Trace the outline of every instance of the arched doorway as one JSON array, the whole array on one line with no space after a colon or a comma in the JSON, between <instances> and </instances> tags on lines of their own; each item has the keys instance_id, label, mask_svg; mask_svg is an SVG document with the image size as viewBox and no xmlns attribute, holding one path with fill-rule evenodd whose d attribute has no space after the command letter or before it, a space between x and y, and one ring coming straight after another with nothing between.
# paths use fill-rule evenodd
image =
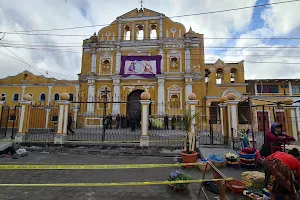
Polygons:
<instances>
[{"instance_id":1,"label":"arched doorway","mask_svg":"<svg viewBox=\"0 0 300 200\"><path fill-rule=\"evenodd\" d=\"M127 100L127 110L126 114L130 116L133 115L135 116L138 121L140 121L141 117L141 110L140 97L143 91L144 90L134 90L128 95Z\"/></svg>"},{"instance_id":2,"label":"arched doorway","mask_svg":"<svg viewBox=\"0 0 300 200\"><path fill-rule=\"evenodd\" d=\"M130 116L133 114L136 118L139 123L141 119L141 108L140 97L144 90L137 89L139 90L135 90L130 93L127 98L127 109L126 114ZM149 106L149 115L151 115L151 103Z\"/></svg>"}]
</instances>

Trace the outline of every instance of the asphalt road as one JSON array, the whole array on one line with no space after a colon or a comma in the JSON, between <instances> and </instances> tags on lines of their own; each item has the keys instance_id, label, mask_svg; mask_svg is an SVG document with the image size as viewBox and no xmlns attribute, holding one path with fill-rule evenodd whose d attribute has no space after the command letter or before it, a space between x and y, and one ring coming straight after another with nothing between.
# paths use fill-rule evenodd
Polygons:
<instances>
[{"instance_id":1,"label":"asphalt road","mask_svg":"<svg viewBox=\"0 0 300 200\"><path fill-rule=\"evenodd\" d=\"M49 200L47 199L66 200L71 199L90 200L103 199L107 200L118 199L135 200L140 199L151 200L149 199L180 200L186 200L205 199L203 196L197 197L197 193L200 185L194 182L189 188L183 192L175 192L166 185L138 186L102 187L2 187L0 190L0 199L12 199L17 200L38 199ZM104 170L2 170L0 174L0 183L79 183L120 182L143 181L162 181L166 180L170 172L177 169L182 170L191 175L195 179L201 179L204 173L197 169L181 169L173 167L173 168L132 169ZM0 157L0 163L31 164L133 164L174 163L174 158L161 157L123 156L82 155L78 155L62 153L53 154L47 153L37 153L35 152L26 157L22 157L16 160L9 157ZM243 170L237 169L223 168L222 172L229 177L232 176L239 179L240 174ZM209 198L214 199L217 195L208 192ZM212 177L209 173L207 177Z\"/></svg>"}]
</instances>

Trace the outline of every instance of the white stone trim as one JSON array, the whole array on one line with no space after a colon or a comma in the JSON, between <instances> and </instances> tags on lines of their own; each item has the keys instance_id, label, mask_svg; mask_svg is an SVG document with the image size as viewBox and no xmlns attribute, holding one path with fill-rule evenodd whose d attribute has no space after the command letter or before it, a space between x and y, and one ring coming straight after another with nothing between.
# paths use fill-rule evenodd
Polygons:
<instances>
[{"instance_id":1,"label":"white stone trim","mask_svg":"<svg viewBox=\"0 0 300 200\"><path fill-rule=\"evenodd\" d=\"M58 133L62 133L63 127L63 119L64 105L59 105L59 109L58 124L58 131L57 129Z\"/></svg>"},{"instance_id":2,"label":"white stone trim","mask_svg":"<svg viewBox=\"0 0 300 200\"><path fill-rule=\"evenodd\" d=\"M46 109L46 115L45 126L46 130L48 128L49 120L50 109Z\"/></svg>"},{"instance_id":3,"label":"white stone trim","mask_svg":"<svg viewBox=\"0 0 300 200\"><path fill-rule=\"evenodd\" d=\"M65 105L64 108L64 119L63 130L63 134L66 134L67 132L68 117L68 105Z\"/></svg>"},{"instance_id":4,"label":"white stone trim","mask_svg":"<svg viewBox=\"0 0 300 200\"><path fill-rule=\"evenodd\" d=\"M238 124L237 113L238 115L237 110L237 105L232 105L231 107L230 105L232 118L232 128L236 131L233 131L233 137L236 138L239 136L237 134L238 126L237 122Z\"/></svg>"},{"instance_id":5,"label":"white stone trim","mask_svg":"<svg viewBox=\"0 0 300 200\"><path fill-rule=\"evenodd\" d=\"M190 61L190 49L186 49L185 52L185 71L190 71L191 70Z\"/></svg>"},{"instance_id":6,"label":"white stone trim","mask_svg":"<svg viewBox=\"0 0 300 200\"><path fill-rule=\"evenodd\" d=\"M92 55L91 70L92 73L96 73L96 59L97 57L95 52L93 52Z\"/></svg>"},{"instance_id":7,"label":"white stone trim","mask_svg":"<svg viewBox=\"0 0 300 200\"><path fill-rule=\"evenodd\" d=\"M22 86L22 92L21 99L23 99L25 92L26 86Z\"/></svg>"},{"instance_id":8,"label":"white stone trim","mask_svg":"<svg viewBox=\"0 0 300 200\"><path fill-rule=\"evenodd\" d=\"M296 118L296 114L294 109L289 110L291 111L291 117L292 127L293 137L294 137L297 142L298 140L298 136L297 125Z\"/></svg>"},{"instance_id":9,"label":"white stone trim","mask_svg":"<svg viewBox=\"0 0 300 200\"><path fill-rule=\"evenodd\" d=\"M160 19L160 17L156 16L158 17L154 16L156 17L149 16L151 17L147 16L143 16L141 17L126 18L121 19L121 21L128 22L134 21L138 21L153 20Z\"/></svg>"},{"instance_id":10,"label":"white stone trim","mask_svg":"<svg viewBox=\"0 0 300 200\"><path fill-rule=\"evenodd\" d=\"M19 133L23 133L23 127L24 121L25 109L25 105L22 105L21 108L21 114L19 126Z\"/></svg>"},{"instance_id":11,"label":"white stone trim","mask_svg":"<svg viewBox=\"0 0 300 200\"><path fill-rule=\"evenodd\" d=\"M167 88L168 92L168 102L170 101L171 95L175 94L179 94L180 95L179 97L180 105L180 109L182 109L182 97L183 99L182 92L182 88L176 85L172 85L171 87ZM170 106L170 102L168 105L168 109L170 110L171 109Z\"/></svg>"},{"instance_id":12,"label":"white stone trim","mask_svg":"<svg viewBox=\"0 0 300 200\"><path fill-rule=\"evenodd\" d=\"M229 89L224 90L221 95L221 96L225 96L226 94L230 92L235 93L238 97L239 98L243 97L242 96L242 94L236 90L231 88L227 88Z\"/></svg>"},{"instance_id":13,"label":"white stone trim","mask_svg":"<svg viewBox=\"0 0 300 200\"><path fill-rule=\"evenodd\" d=\"M290 80L288 83L289 88L289 92L290 96L293 96L292 84Z\"/></svg>"}]
</instances>

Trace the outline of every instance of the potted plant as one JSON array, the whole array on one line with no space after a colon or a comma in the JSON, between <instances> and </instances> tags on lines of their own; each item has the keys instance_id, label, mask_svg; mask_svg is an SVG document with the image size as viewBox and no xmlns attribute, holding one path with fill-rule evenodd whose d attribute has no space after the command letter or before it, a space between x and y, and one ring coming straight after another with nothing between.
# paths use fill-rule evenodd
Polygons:
<instances>
[{"instance_id":1,"label":"potted plant","mask_svg":"<svg viewBox=\"0 0 300 200\"><path fill-rule=\"evenodd\" d=\"M192 177L188 175L177 170L172 172L171 172L168 179L166 180L171 181L189 180L192 180ZM180 191L185 189L188 185L190 183L176 183L172 184L169 184L170 188L176 191Z\"/></svg>"},{"instance_id":2,"label":"potted plant","mask_svg":"<svg viewBox=\"0 0 300 200\"><path fill-rule=\"evenodd\" d=\"M196 136L195 131L192 131L192 126L194 126L195 128L196 121L199 121L199 113L192 112L191 110L187 110L183 117L183 122L182 120L183 125L183 129L185 132L185 141L183 149L181 153L182 161L185 163L193 163L197 161L198 159L198 154L195 150L196 146ZM195 166L193 165L186 165L185 167L191 168Z\"/></svg>"}]
</instances>

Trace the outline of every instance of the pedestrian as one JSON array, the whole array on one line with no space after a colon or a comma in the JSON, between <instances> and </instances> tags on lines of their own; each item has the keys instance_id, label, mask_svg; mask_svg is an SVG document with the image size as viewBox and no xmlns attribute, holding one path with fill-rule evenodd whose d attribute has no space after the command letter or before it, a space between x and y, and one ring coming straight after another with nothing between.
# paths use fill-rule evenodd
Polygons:
<instances>
[{"instance_id":1,"label":"pedestrian","mask_svg":"<svg viewBox=\"0 0 300 200\"><path fill-rule=\"evenodd\" d=\"M72 134L72 136L75 132L71 129L72 122L72 118L71 113L68 113L68 118L67 131L67 135L68 135L70 131Z\"/></svg>"},{"instance_id":2,"label":"pedestrian","mask_svg":"<svg viewBox=\"0 0 300 200\"><path fill-rule=\"evenodd\" d=\"M168 126L169 120L168 114L166 114L164 118L164 128L168 130Z\"/></svg>"},{"instance_id":3,"label":"pedestrian","mask_svg":"<svg viewBox=\"0 0 300 200\"><path fill-rule=\"evenodd\" d=\"M134 114L132 114L130 121L131 127L131 131L135 131L136 127L136 119Z\"/></svg>"},{"instance_id":4,"label":"pedestrian","mask_svg":"<svg viewBox=\"0 0 300 200\"><path fill-rule=\"evenodd\" d=\"M175 130L176 122L176 118L174 114L171 121L172 130Z\"/></svg>"},{"instance_id":5,"label":"pedestrian","mask_svg":"<svg viewBox=\"0 0 300 200\"><path fill-rule=\"evenodd\" d=\"M121 119L119 113L116 118L116 129L119 129L120 127L120 123Z\"/></svg>"},{"instance_id":6,"label":"pedestrian","mask_svg":"<svg viewBox=\"0 0 300 200\"><path fill-rule=\"evenodd\" d=\"M121 116L121 128L125 128L125 118L123 113Z\"/></svg>"},{"instance_id":7,"label":"pedestrian","mask_svg":"<svg viewBox=\"0 0 300 200\"><path fill-rule=\"evenodd\" d=\"M181 126L182 122L181 117L179 114L177 117L177 121L179 130L181 130Z\"/></svg>"},{"instance_id":8,"label":"pedestrian","mask_svg":"<svg viewBox=\"0 0 300 200\"><path fill-rule=\"evenodd\" d=\"M108 128L112 129L112 116L113 115L109 114L108 119Z\"/></svg>"},{"instance_id":9,"label":"pedestrian","mask_svg":"<svg viewBox=\"0 0 300 200\"><path fill-rule=\"evenodd\" d=\"M299 159L300 157L298 149L294 148L287 153L283 152L276 152L266 158L265 165L265 188L269 190L270 194L271 200L274 200L278 198L285 199L295 200L297 199L295 190L299 190L300 170L300 164ZM294 177L294 171L298 175Z\"/></svg>"},{"instance_id":10,"label":"pedestrian","mask_svg":"<svg viewBox=\"0 0 300 200\"><path fill-rule=\"evenodd\" d=\"M131 127L130 118L130 117L127 113L126 120L126 128Z\"/></svg>"},{"instance_id":11,"label":"pedestrian","mask_svg":"<svg viewBox=\"0 0 300 200\"><path fill-rule=\"evenodd\" d=\"M149 119L149 130L152 130L152 116L150 114Z\"/></svg>"}]
</instances>

